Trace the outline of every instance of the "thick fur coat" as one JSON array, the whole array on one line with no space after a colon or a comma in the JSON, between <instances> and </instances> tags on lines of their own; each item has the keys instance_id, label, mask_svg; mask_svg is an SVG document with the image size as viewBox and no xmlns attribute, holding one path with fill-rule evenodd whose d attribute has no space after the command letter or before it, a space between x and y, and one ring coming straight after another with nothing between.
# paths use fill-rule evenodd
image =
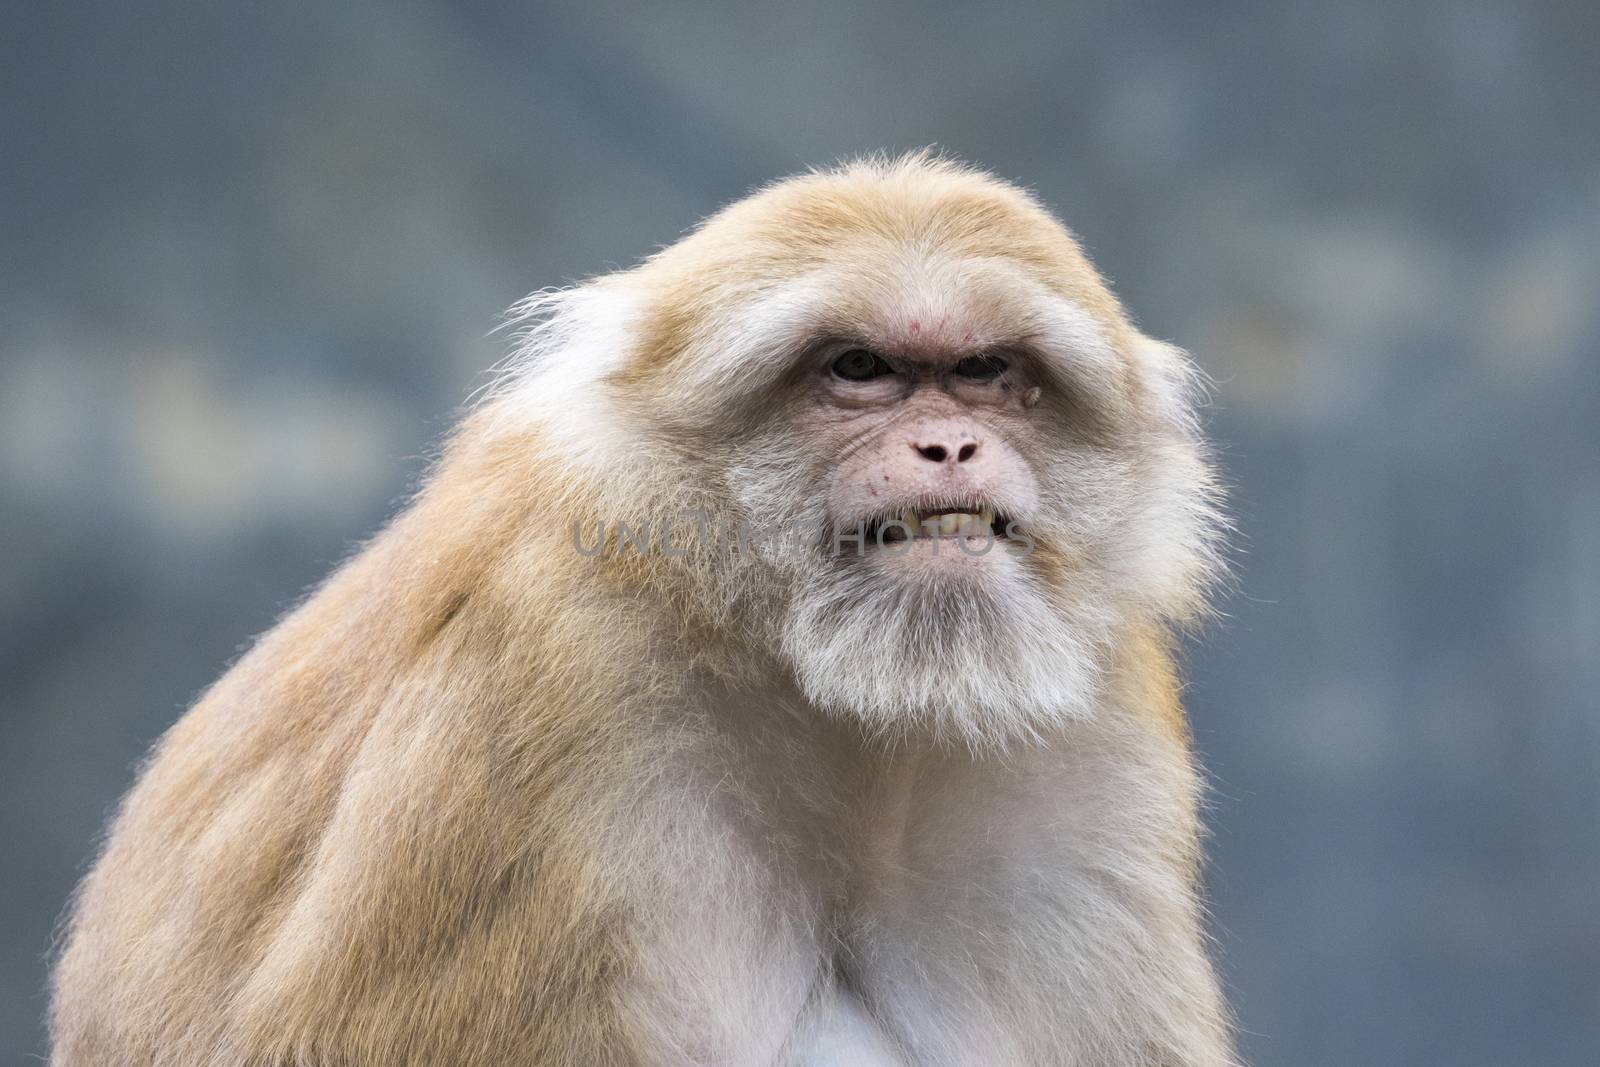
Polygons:
<instances>
[{"instance_id":1,"label":"thick fur coat","mask_svg":"<svg viewBox=\"0 0 1600 1067\"><path fill-rule=\"evenodd\" d=\"M1219 524L1185 356L1139 334L1067 232L1022 191L950 162L916 155L817 172L761 190L635 269L532 298L518 310L519 352L458 429L414 502L224 675L154 748L77 897L55 976L52 1062L59 1067L400 1067L404 1065L893 1064L1227 1065L1234 1061L1202 930L1197 777L1178 700L1171 634L1198 616L1216 566ZM1027 347L1042 385L983 424L1010 428L995 491L1026 513L1038 551L945 577L945 569L888 576L876 563L799 549L741 552L691 536L680 551L577 551L618 520L684 535L686 514L823 529L869 499L856 439L832 441L805 397L805 353L843 337L895 356Z\"/></svg>"}]
</instances>

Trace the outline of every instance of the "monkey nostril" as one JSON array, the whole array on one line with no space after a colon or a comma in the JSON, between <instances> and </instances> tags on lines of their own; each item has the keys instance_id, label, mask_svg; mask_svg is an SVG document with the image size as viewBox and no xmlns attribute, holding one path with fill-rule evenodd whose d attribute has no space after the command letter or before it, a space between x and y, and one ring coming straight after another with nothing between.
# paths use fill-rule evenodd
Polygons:
<instances>
[{"instance_id":1,"label":"monkey nostril","mask_svg":"<svg viewBox=\"0 0 1600 1067\"><path fill-rule=\"evenodd\" d=\"M912 444L913 449L923 458L931 462L943 464L948 462L963 463L973 459L979 448L979 442L968 440L960 445L953 455L950 447L942 444Z\"/></svg>"}]
</instances>

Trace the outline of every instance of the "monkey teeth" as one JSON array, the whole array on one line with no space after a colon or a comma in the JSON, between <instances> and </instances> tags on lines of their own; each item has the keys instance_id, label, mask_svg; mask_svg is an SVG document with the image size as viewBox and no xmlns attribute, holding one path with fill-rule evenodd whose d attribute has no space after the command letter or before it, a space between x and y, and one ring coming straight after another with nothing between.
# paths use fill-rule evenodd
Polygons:
<instances>
[{"instance_id":1,"label":"monkey teeth","mask_svg":"<svg viewBox=\"0 0 1600 1067\"><path fill-rule=\"evenodd\" d=\"M903 509L890 521L902 524L916 537L943 536L959 536L973 537L988 536L992 531L996 515L994 509L986 507L976 512L919 512L914 509ZM892 530L898 535L900 531Z\"/></svg>"}]
</instances>

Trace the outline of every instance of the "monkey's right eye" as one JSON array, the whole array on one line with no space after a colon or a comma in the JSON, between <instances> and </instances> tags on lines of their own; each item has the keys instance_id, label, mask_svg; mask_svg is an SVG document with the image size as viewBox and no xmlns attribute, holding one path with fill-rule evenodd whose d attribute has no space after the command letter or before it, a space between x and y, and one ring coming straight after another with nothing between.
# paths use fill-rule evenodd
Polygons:
<instances>
[{"instance_id":1,"label":"monkey's right eye","mask_svg":"<svg viewBox=\"0 0 1600 1067\"><path fill-rule=\"evenodd\" d=\"M838 357L832 365L832 373L840 379L856 382L870 380L893 372L893 368L881 357L867 349L850 349Z\"/></svg>"}]
</instances>

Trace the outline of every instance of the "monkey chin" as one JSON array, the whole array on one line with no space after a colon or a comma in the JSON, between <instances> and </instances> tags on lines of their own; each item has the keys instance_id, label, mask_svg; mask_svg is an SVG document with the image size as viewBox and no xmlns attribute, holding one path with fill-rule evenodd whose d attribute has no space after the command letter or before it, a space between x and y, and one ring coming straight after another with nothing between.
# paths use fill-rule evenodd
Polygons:
<instances>
[{"instance_id":1,"label":"monkey chin","mask_svg":"<svg viewBox=\"0 0 1600 1067\"><path fill-rule=\"evenodd\" d=\"M1102 658L1113 624L1103 613L1049 588L1019 554L1000 545L981 555L961 551L954 537L919 539L894 552L880 548L823 561L793 601L784 626L783 646L804 695L822 710L858 719L876 738L895 743L921 738L978 749L1002 748L1043 738L1091 714L1101 687Z\"/></svg>"}]
</instances>

